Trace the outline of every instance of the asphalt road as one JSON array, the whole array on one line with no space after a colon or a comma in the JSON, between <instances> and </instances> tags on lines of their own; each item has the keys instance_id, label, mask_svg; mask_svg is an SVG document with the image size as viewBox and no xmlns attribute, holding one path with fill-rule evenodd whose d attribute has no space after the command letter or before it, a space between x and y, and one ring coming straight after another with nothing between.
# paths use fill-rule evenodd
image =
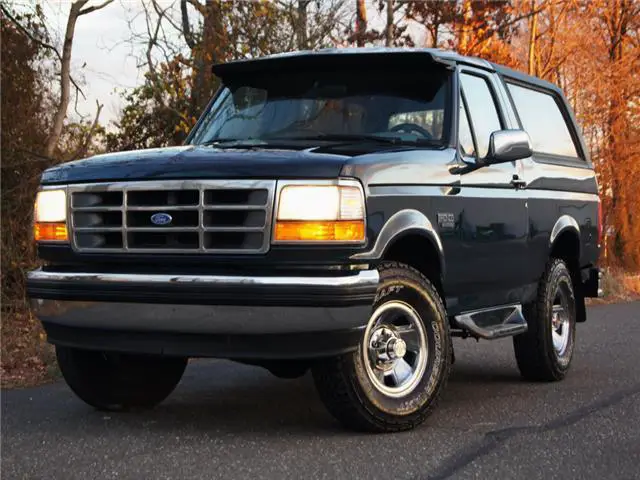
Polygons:
<instances>
[{"instance_id":1,"label":"asphalt road","mask_svg":"<svg viewBox=\"0 0 640 480\"><path fill-rule=\"evenodd\" d=\"M158 479L197 478L272 479L297 478L380 478L397 480L407 478L546 478L606 478L625 479L640 478L640 303L590 307L588 323L578 326L578 346L572 369L563 383L537 384L520 381L509 339L479 343L463 339L455 342L457 359L449 385L437 410L420 429L402 434L374 435L356 434L342 430L323 409L308 375L298 380L279 380L262 369L221 361L203 361L190 365L176 392L153 412L106 414L94 411L76 399L62 382L38 388L2 392L2 479L25 478L87 479L102 478Z\"/></svg>"}]
</instances>

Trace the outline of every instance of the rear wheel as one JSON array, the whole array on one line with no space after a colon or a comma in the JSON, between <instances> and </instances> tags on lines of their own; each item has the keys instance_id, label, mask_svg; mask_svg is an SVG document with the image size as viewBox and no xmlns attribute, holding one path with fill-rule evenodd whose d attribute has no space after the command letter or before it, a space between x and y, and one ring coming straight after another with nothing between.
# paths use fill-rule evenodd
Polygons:
<instances>
[{"instance_id":1,"label":"rear wheel","mask_svg":"<svg viewBox=\"0 0 640 480\"><path fill-rule=\"evenodd\" d=\"M413 268L400 263L385 263L380 269L381 279L377 299L357 352L317 362L313 368L313 375L320 396L330 413L344 425L352 429L380 432L408 430L422 423L433 409L447 381L451 363L451 343L447 318L441 298L429 280Z\"/></svg>"},{"instance_id":2,"label":"rear wheel","mask_svg":"<svg viewBox=\"0 0 640 480\"><path fill-rule=\"evenodd\" d=\"M179 382L187 365L187 359L180 357L169 357L94 351L58 346L56 351L59 367L66 382L78 397L88 404L100 410L116 411L131 408L149 408L161 402L172 392Z\"/></svg>"},{"instance_id":3,"label":"rear wheel","mask_svg":"<svg viewBox=\"0 0 640 480\"><path fill-rule=\"evenodd\" d=\"M529 380L544 381L554 381L563 379L568 372L573 355L576 329L576 301L570 271L562 259L552 259L547 266L545 273L540 282L536 301L525 306L524 314L528 324L528 332L514 337L514 348L518 366L523 377Z\"/></svg>"}]
</instances>

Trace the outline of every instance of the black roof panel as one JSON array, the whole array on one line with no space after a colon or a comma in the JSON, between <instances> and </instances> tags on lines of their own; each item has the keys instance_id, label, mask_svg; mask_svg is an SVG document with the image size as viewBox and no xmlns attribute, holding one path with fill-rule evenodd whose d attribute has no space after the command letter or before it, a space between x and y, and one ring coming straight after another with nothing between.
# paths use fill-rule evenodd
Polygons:
<instances>
[{"instance_id":1,"label":"black roof panel","mask_svg":"<svg viewBox=\"0 0 640 480\"><path fill-rule=\"evenodd\" d=\"M513 79L520 82L525 83L555 92L561 96L563 95L561 89L557 85L537 77L531 76L519 71L498 64L492 63L495 71L505 77Z\"/></svg>"},{"instance_id":2,"label":"black roof panel","mask_svg":"<svg viewBox=\"0 0 640 480\"><path fill-rule=\"evenodd\" d=\"M562 94L561 90L557 85L498 64L475 57L463 56L453 51L430 48L371 47L364 48L330 48L313 51L309 50L286 52L250 59L237 60L226 63L214 65L213 70L215 74L239 73L261 68L302 67L322 61L326 61L328 65L338 61L350 61L357 57L363 59L401 58L410 61L417 61L424 60L448 65L463 64L497 72L503 76Z\"/></svg>"},{"instance_id":3,"label":"black roof panel","mask_svg":"<svg viewBox=\"0 0 640 480\"><path fill-rule=\"evenodd\" d=\"M245 59L233 61L227 63L214 65L213 70L217 75L253 70L259 68L302 66L323 60L332 63L336 61L352 61L356 56L362 59L388 58L412 60L423 60L449 65L461 63L492 71L495 67L489 62L479 58L462 56L454 52L439 49L421 48L373 47L366 48L339 48L323 49L315 51L297 51L281 53L252 59Z\"/></svg>"}]
</instances>

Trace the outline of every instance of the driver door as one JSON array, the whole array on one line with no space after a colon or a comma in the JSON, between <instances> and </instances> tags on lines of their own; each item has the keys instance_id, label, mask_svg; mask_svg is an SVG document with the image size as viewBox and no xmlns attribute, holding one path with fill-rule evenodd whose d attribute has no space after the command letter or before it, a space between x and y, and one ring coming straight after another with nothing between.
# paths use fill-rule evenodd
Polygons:
<instances>
[{"instance_id":1,"label":"driver door","mask_svg":"<svg viewBox=\"0 0 640 480\"><path fill-rule=\"evenodd\" d=\"M518 161L482 166L461 175L461 194L465 200L461 218L461 246L465 256L465 272L459 288L461 304L467 309L520 302L525 281L525 265L528 227L525 195L516 186L520 166ZM464 161L472 165L482 161L487 156L491 132L509 128L500 107L494 78L482 71L467 68L460 70L459 151Z\"/></svg>"}]
</instances>

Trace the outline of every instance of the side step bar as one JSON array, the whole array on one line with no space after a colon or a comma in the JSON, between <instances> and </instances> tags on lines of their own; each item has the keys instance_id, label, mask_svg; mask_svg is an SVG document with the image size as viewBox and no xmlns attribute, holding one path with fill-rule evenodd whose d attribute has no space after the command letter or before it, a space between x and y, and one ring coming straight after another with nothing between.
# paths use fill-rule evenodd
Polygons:
<instances>
[{"instance_id":1,"label":"side step bar","mask_svg":"<svg viewBox=\"0 0 640 480\"><path fill-rule=\"evenodd\" d=\"M520 334L526 332L528 327L526 320L523 315L521 304L508 305L488 308L463 313L454 317L457 325L472 336L487 339L495 339Z\"/></svg>"}]
</instances>

